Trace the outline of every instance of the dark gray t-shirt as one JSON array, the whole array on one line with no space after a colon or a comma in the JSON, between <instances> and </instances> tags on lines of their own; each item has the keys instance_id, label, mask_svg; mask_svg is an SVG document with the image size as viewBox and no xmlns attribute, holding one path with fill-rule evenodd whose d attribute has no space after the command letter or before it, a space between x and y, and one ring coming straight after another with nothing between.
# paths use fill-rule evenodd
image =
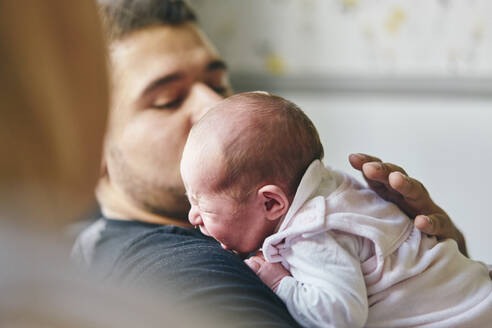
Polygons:
<instances>
[{"instance_id":1,"label":"dark gray t-shirt","mask_svg":"<svg viewBox=\"0 0 492 328\"><path fill-rule=\"evenodd\" d=\"M281 301L234 253L223 250L216 241L203 235L199 231L172 226L166 226L133 221L126 221L101 218L84 230L79 236L73 248L72 257L74 261L101 279L117 279L118 283L124 284L150 287L154 289L162 288L163 292L172 291L173 302L191 308L210 309L224 316L228 326L237 327L298 327Z\"/></svg>"}]
</instances>

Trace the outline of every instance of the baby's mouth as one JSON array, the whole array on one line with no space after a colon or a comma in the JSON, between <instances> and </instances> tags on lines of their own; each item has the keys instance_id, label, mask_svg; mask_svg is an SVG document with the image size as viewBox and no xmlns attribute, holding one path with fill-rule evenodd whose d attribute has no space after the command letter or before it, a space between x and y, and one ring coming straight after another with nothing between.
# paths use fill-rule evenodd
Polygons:
<instances>
[{"instance_id":1,"label":"baby's mouth","mask_svg":"<svg viewBox=\"0 0 492 328\"><path fill-rule=\"evenodd\" d=\"M207 230L204 225L200 225L199 228L202 234L207 236L211 237L211 236Z\"/></svg>"}]
</instances>

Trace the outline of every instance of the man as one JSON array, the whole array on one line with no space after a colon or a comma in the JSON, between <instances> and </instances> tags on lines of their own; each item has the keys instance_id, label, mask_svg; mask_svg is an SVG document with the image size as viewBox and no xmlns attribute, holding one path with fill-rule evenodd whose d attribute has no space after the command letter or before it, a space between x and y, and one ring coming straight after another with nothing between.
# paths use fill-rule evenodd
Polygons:
<instances>
[{"instance_id":1,"label":"man","mask_svg":"<svg viewBox=\"0 0 492 328\"><path fill-rule=\"evenodd\" d=\"M191 127L207 109L223 98L232 94L226 66L210 43L195 24L195 16L182 1L148 0L134 1L106 0L101 7L109 41L109 54L112 79L112 94L109 123L105 144L102 174L96 193L104 217L85 230L79 237L72 255L80 263L104 278L118 278L124 283L151 284L178 291L179 301L192 306L210 307L227 317L234 326L296 326L282 303L237 256L224 250L214 241L189 228L186 218L189 207L179 172L179 163L184 144ZM370 169L372 164L364 164L364 173L371 178L375 177L392 197L399 195L399 205L405 207L408 200L393 190L388 183L388 174L396 168L385 165L375 176ZM421 208L436 209L424 205L433 204L425 190L415 188L416 183L408 183L411 189L395 188L410 195L416 190L420 196L412 199L415 215ZM364 162L372 162L375 158L360 155L351 161L356 169L363 169ZM435 234L447 237L446 233L435 230Z\"/></svg>"},{"instance_id":2,"label":"man","mask_svg":"<svg viewBox=\"0 0 492 328\"><path fill-rule=\"evenodd\" d=\"M153 284L166 290L179 291L177 302L196 308L213 309L229 318L221 318L232 326L297 326L281 302L236 255L223 250L214 240L205 237L197 230L183 229L189 226L186 219L189 207L179 172L179 163L184 144L190 129L206 110L224 97L232 94L225 65L210 43L196 26L194 14L180 1L148 1L113 1L101 6L105 26L108 31L112 94L108 127L104 148L102 174L96 193L104 216L80 235L73 252L75 260L98 274L100 278L118 278L126 284Z\"/></svg>"}]
</instances>

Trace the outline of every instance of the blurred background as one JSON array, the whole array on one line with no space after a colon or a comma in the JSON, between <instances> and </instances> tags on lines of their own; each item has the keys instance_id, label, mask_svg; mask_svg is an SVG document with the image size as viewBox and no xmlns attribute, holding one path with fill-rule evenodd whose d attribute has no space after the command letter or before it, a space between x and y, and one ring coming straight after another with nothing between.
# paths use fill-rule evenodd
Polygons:
<instances>
[{"instance_id":1,"label":"blurred background","mask_svg":"<svg viewBox=\"0 0 492 328\"><path fill-rule=\"evenodd\" d=\"M471 257L492 264L492 214L489 206L491 199L492 171L489 167L492 159L492 2L485 0L317 0L189 0L199 16L199 22L227 62L235 91L266 90L291 99L307 112L318 128L325 147L325 163L353 174L358 174L348 164L347 155L352 152L365 152L403 166L411 176L423 181L436 202L445 209L466 237Z\"/></svg>"}]
</instances>

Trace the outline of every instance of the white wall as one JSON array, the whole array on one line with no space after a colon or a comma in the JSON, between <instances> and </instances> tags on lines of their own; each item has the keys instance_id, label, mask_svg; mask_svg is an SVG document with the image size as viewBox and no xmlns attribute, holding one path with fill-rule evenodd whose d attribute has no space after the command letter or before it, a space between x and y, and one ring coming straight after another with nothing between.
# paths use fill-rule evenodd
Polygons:
<instances>
[{"instance_id":1,"label":"white wall","mask_svg":"<svg viewBox=\"0 0 492 328\"><path fill-rule=\"evenodd\" d=\"M332 94L281 92L276 93L295 101L313 119L320 133L325 149L325 163L357 175L357 171L353 170L348 163L347 157L350 152L363 152L371 154L404 167L411 176L423 181L435 201L445 209L465 235L471 257L492 264L492 214L491 210L492 198L492 124L492 99L461 98L455 97L414 97L407 95Z\"/></svg>"},{"instance_id":2,"label":"white wall","mask_svg":"<svg viewBox=\"0 0 492 328\"><path fill-rule=\"evenodd\" d=\"M197 11L200 24L228 63L236 90L269 90L295 101L310 115L319 128L326 150L326 162L354 174L346 159L350 152L366 152L403 166L409 174L423 181L437 203L443 207L465 234L472 257L492 264L492 214L489 209L492 179L492 107L492 1L485 0L249 0L189 0ZM337 94L333 90L345 92Z\"/></svg>"}]
</instances>

